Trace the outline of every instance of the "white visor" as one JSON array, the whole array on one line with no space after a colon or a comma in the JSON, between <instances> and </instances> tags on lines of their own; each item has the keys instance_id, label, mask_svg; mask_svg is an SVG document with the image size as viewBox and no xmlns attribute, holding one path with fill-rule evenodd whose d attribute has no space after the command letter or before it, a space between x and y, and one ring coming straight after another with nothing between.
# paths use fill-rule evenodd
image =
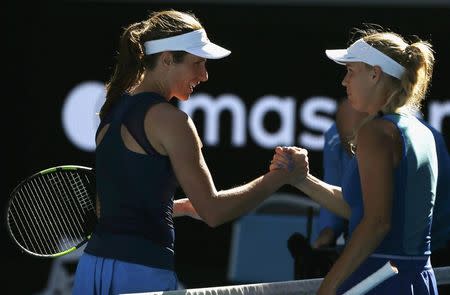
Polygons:
<instances>
[{"instance_id":1,"label":"white visor","mask_svg":"<svg viewBox=\"0 0 450 295\"><path fill-rule=\"evenodd\" d=\"M325 52L328 57L337 63L341 64L345 64L349 62L363 62L372 66L378 66L387 74L400 79L402 75L405 71L405 68L397 62L391 58L375 48L371 46L362 39L360 39L355 42L347 49L342 49L326 50Z\"/></svg>"},{"instance_id":2,"label":"white visor","mask_svg":"<svg viewBox=\"0 0 450 295\"><path fill-rule=\"evenodd\" d=\"M203 58L212 59L219 59L227 56L232 52L211 42L208 38L204 29L197 30L187 33L166 38L148 41L144 42L145 52L148 55L168 51L184 51Z\"/></svg>"}]
</instances>

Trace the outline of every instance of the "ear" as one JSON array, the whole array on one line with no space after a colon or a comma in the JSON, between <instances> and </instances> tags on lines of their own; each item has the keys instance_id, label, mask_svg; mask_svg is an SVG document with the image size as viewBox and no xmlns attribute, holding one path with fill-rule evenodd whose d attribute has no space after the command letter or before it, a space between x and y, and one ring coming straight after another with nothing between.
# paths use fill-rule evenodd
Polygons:
<instances>
[{"instance_id":1,"label":"ear","mask_svg":"<svg viewBox=\"0 0 450 295\"><path fill-rule=\"evenodd\" d=\"M161 53L160 59L163 65L165 66L169 66L173 64L173 55L169 52L166 51Z\"/></svg>"},{"instance_id":2,"label":"ear","mask_svg":"<svg viewBox=\"0 0 450 295\"><path fill-rule=\"evenodd\" d=\"M370 72L371 78L375 81L373 82L378 82L381 78L382 74L382 70L379 66L375 65L376 66L373 66Z\"/></svg>"}]
</instances>

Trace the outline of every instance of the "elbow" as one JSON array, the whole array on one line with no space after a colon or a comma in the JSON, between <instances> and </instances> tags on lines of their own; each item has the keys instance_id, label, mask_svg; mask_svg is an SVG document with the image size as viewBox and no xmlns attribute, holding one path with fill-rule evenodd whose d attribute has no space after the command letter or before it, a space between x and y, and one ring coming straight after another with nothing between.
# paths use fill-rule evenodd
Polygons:
<instances>
[{"instance_id":1,"label":"elbow","mask_svg":"<svg viewBox=\"0 0 450 295\"><path fill-rule=\"evenodd\" d=\"M203 219L204 221L209 227L214 228L218 227L219 225L224 224L216 216L210 215L209 216L205 216Z\"/></svg>"},{"instance_id":2,"label":"elbow","mask_svg":"<svg viewBox=\"0 0 450 295\"><path fill-rule=\"evenodd\" d=\"M206 210L200 214L199 214L202 219L209 227L214 228L224 223L224 221L220 216L220 212L217 211L219 210L213 210L209 209L211 210Z\"/></svg>"},{"instance_id":3,"label":"elbow","mask_svg":"<svg viewBox=\"0 0 450 295\"><path fill-rule=\"evenodd\" d=\"M206 222L206 224L211 228L215 228L222 224L223 223L212 221Z\"/></svg>"},{"instance_id":4,"label":"elbow","mask_svg":"<svg viewBox=\"0 0 450 295\"><path fill-rule=\"evenodd\" d=\"M226 211L224 207L219 205L216 201L219 198L216 196L211 196L210 198L210 202L207 203L206 206L202 207L202 208L201 212L198 212L200 216L207 225L212 228L215 228L223 224L228 221Z\"/></svg>"}]
</instances>

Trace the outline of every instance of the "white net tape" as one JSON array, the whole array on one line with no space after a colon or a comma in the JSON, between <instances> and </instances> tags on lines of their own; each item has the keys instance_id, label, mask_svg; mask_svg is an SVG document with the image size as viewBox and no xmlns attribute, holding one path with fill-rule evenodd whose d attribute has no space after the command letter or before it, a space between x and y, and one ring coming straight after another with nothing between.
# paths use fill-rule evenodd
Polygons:
<instances>
[{"instance_id":1,"label":"white net tape","mask_svg":"<svg viewBox=\"0 0 450 295\"><path fill-rule=\"evenodd\" d=\"M323 278L319 278L317 279L298 280L279 282L265 283L242 285L236 285L219 287L203 288L170 291L137 293L133 293L132 295L281 295L306 295L315 294ZM450 284L450 266L440 267L434 268L434 270L438 285L445 285ZM132 294L121 294L124 295L130 295Z\"/></svg>"}]
</instances>

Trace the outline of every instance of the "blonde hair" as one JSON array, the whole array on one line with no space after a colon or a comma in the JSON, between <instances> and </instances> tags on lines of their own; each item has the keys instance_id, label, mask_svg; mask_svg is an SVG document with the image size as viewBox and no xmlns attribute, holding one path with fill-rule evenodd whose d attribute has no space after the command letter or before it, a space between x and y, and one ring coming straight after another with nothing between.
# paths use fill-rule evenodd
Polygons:
<instances>
[{"instance_id":1,"label":"blonde hair","mask_svg":"<svg viewBox=\"0 0 450 295\"><path fill-rule=\"evenodd\" d=\"M419 112L430 85L435 61L433 48L431 44L416 37L414 42L407 42L403 37L396 33L383 30L380 26L374 27L370 26L366 29L355 29L354 34L357 39L362 38L370 45L393 59L405 68L404 74L398 79L389 75L384 75L390 87L389 95L386 102L380 110L384 114L403 112L414 113ZM354 136L351 142L354 149L358 130L366 123L378 115L378 114L367 116L355 129ZM369 64L365 66L371 67Z\"/></svg>"},{"instance_id":2,"label":"blonde hair","mask_svg":"<svg viewBox=\"0 0 450 295\"><path fill-rule=\"evenodd\" d=\"M373 47L395 60L405 68L405 72L400 79L387 75L386 76L389 81L392 90L385 104L381 110L384 113L394 113L399 111L399 109L406 109L415 112L420 110L424 99L427 93L431 81L435 59L431 43L418 39L414 42L409 43L397 33L379 30L371 28L366 30L358 30L364 40Z\"/></svg>"},{"instance_id":3,"label":"blonde hair","mask_svg":"<svg viewBox=\"0 0 450 295\"><path fill-rule=\"evenodd\" d=\"M145 55L145 51L144 42L178 35L203 28L198 19L191 13L172 10L164 10L150 13L148 19L132 24L125 28L121 36L117 60L112 77L106 85L106 100L100 111L100 117L102 120L112 107L122 95L123 93L130 92L141 80L142 76L146 69L151 69L155 67L157 59L160 53L149 55ZM181 62L186 54L185 52L173 51L174 62Z\"/></svg>"}]
</instances>

